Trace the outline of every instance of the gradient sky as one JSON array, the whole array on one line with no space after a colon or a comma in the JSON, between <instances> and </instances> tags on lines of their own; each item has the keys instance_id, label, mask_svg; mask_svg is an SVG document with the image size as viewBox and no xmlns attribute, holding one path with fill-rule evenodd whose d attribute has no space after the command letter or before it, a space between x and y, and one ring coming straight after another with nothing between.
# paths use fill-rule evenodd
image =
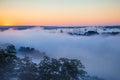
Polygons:
<instances>
[{"instance_id":1,"label":"gradient sky","mask_svg":"<svg viewBox=\"0 0 120 80\"><path fill-rule=\"evenodd\" d=\"M58 25L62 26L75 25L120 25L120 0L0 0L0 25Z\"/></svg>"}]
</instances>

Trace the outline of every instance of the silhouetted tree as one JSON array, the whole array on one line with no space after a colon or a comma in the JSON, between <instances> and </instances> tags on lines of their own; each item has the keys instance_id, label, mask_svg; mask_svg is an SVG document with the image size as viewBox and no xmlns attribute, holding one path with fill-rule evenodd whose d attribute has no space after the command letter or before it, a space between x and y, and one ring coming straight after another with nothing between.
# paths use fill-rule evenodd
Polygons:
<instances>
[{"instance_id":1,"label":"silhouetted tree","mask_svg":"<svg viewBox=\"0 0 120 80\"><path fill-rule=\"evenodd\" d=\"M84 70L85 67L82 64L80 60L76 59L61 58L59 59L51 58L46 56L41 60L39 64L34 63L31 58L27 57L23 58L19 58L14 54L9 54L12 53L16 50L14 46L15 45L9 45L7 48L7 49L0 49L0 80L13 80L13 78L16 78L18 80L103 80L103 79L93 76L94 77L89 76ZM30 48L30 50L35 50L31 48ZM5 51L7 50L7 52Z\"/></svg>"},{"instance_id":2,"label":"silhouetted tree","mask_svg":"<svg viewBox=\"0 0 120 80\"><path fill-rule=\"evenodd\" d=\"M81 62L80 60L74 59L60 58L59 60L61 64L61 65L60 69L61 67L60 75L62 76L59 76L63 79L61 80L79 80L80 78L83 79L85 77L86 73L83 69L84 69L84 67Z\"/></svg>"},{"instance_id":3,"label":"silhouetted tree","mask_svg":"<svg viewBox=\"0 0 120 80\"><path fill-rule=\"evenodd\" d=\"M36 50L34 48L26 47L21 47L20 46L19 51L24 52L32 52Z\"/></svg>"},{"instance_id":4,"label":"silhouetted tree","mask_svg":"<svg viewBox=\"0 0 120 80\"><path fill-rule=\"evenodd\" d=\"M57 59L46 57L45 56L44 60L41 61L39 65L39 70L40 80L79 80L80 78L83 79L85 77L86 73L83 69L84 69L84 67L80 61L80 60L75 59L71 59L63 58Z\"/></svg>"},{"instance_id":5,"label":"silhouetted tree","mask_svg":"<svg viewBox=\"0 0 120 80\"><path fill-rule=\"evenodd\" d=\"M18 64L18 68L19 67L17 71L18 76L20 80L37 80L38 79L37 76L38 78L37 69L37 64L32 62L32 60L28 57L26 57L22 59L21 58Z\"/></svg>"},{"instance_id":6,"label":"silhouetted tree","mask_svg":"<svg viewBox=\"0 0 120 80\"><path fill-rule=\"evenodd\" d=\"M21 59L19 63L19 67L18 74L20 76L18 76L20 80L37 80L39 75L38 76L37 70L38 72L37 68L38 70L37 65L37 64L32 62L32 60L28 57L24 57L26 58Z\"/></svg>"},{"instance_id":7,"label":"silhouetted tree","mask_svg":"<svg viewBox=\"0 0 120 80\"><path fill-rule=\"evenodd\" d=\"M7 55L4 51L0 51L0 80L10 80L14 75L14 71L16 64L17 57L15 55L7 53Z\"/></svg>"},{"instance_id":8,"label":"silhouetted tree","mask_svg":"<svg viewBox=\"0 0 120 80\"><path fill-rule=\"evenodd\" d=\"M100 34L96 31L88 31L83 34L87 36L97 35Z\"/></svg>"},{"instance_id":9,"label":"silhouetted tree","mask_svg":"<svg viewBox=\"0 0 120 80\"><path fill-rule=\"evenodd\" d=\"M10 44L12 45L8 45L6 49L7 53L16 53L16 49L14 45Z\"/></svg>"}]
</instances>

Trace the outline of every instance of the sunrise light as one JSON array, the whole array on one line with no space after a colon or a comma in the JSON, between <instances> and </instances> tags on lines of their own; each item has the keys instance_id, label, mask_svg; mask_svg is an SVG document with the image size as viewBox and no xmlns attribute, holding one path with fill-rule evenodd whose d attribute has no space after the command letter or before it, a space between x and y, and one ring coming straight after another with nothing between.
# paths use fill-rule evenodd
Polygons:
<instances>
[{"instance_id":1,"label":"sunrise light","mask_svg":"<svg viewBox=\"0 0 120 80\"><path fill-rule=\"evenodd\" d=\"M9 22L7 21L3 23L3 26L13 26L12 22Z\"/></svg>"}]
</instances>

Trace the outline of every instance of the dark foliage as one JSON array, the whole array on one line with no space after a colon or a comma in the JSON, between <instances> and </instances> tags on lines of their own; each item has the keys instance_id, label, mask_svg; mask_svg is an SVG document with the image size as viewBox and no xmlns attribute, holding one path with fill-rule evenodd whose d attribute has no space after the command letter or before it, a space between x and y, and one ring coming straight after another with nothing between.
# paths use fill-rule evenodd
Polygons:
<instances>
[{"instance_id":1,"label":"dark foliage","mask_svg":"<svg viewBox=\"0 0 120 80\"><path fill-rule=\"evenodd\" d=\"M24 52L32 52L36 50L34 48L26 47L20 47L19 51Z\"/></svg>"},{"instance_id":2,"label":"dark foliage","mask_svg":"<svg viewBox=\"0 0 120 80\"><path fill-rule=\"evenodd\" d=\"M93 35L97 35L100 34L96 31L88 31L83 34L89 36Z\"/></svg>"},{"instance_id":3,"label":"dark foliage","mask_svg":"<svg viewBox=\"0 0 120 80\"><path fill-rule=\"evenodd\" d=\"M39 65L40 80L79 80L79 77L84 78L86 74L87 73L83 70L84 68L84 67L80 61L80 60L75 59L71 59L63 58L57 59L46 57L45 56L44 60L41 61Z\"/></svg>"},{"instance_id":4,"label":"dark foliage","mask_svg":"<svg viewBox=\"0 0 120 80\"><path fill-rule=\"evenodd\" d=\"M38 64L37 64L33 62L32 61L29 57L21 58L23 59L18 58L15 54L11 54L13 48L14 51L15 50L14 46L7 47L7 49L11 51L7 51L7 53L6 54L6 50L2 49L0 49L0 80L14 80L12 79L19 80L104 80L97 77L92 77L88 76L88 75L84 70L85 67L82 64L80 60L74 59L62 58L58 59L52 58L45 56L42 61Z\"/></svg>"},{"instance_id":5,"label":"dark foliage","mask_svg":"<svg viewBox=\"0 0 120 80\"><path fill-rule=\"evenodd\" d=\"M15 55L11 54L7 54L2 50L0 50L0 80L8 80L14 76L14 71L16 70L14 70L16 65L17 59L17 57Z\"/></svg>"},{"instance_id":6,"label":"dark foliage","mask_svg":"<svg viewBox=\"0 0 120 80\"><path fill-rule=\"evenodd\" d=\"M105 32L101 34L108 35L114 35L112 36L116 35L119 35L120 33L120 32Z\"/></svg>"},{"instance_id":7,"label":"dark foliage","mask_svg":"<svg viewBox=\"0 0 120 80\"><path fill-rule=\"evenodd\" d=\"M14 45L10 44L11 45L8 45L6 49L7 53L16 53L16 49Z\"/></svg>"}]
</instances>

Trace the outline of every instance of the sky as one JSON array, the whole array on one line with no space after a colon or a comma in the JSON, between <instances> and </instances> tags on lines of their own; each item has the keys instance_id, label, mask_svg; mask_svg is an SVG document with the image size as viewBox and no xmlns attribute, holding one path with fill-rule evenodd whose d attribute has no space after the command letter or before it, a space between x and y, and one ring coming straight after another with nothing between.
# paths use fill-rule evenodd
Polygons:
<instances>
[{"instance_id":1,"label":"sky","mask_svg":"<svg viewBox=\"0 0 120 80\"><path fill-rule=\"evenodd\" d=\"M9 26L26 25L48 26L52 26L50 25L59 26L68 26L89 25L95 26L98 25L120 25L120 0L0 0L0 25L4 26L11 25Z\"/></svg>"}]
</instances>

